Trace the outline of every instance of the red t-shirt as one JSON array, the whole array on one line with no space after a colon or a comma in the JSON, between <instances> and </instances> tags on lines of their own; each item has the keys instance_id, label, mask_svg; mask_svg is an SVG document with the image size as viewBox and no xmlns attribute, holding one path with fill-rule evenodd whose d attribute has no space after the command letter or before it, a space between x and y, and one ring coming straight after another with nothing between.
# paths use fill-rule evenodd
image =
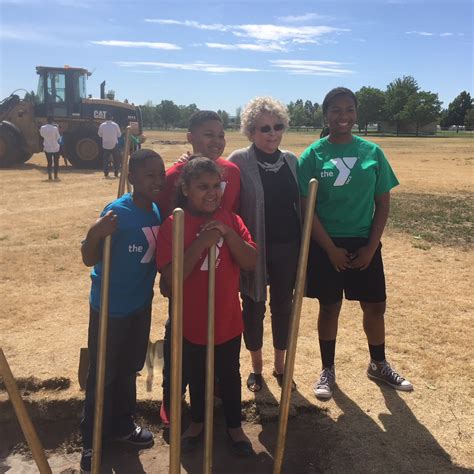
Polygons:
<instances>
[{"instance_id":1,"label":"red t-shirt","mask_svg":"<svg viewBox=\"0 0 474 474\"><path fill-rule=\"evenodd\" d=\"M221 207L232 212L236 212L239 204L240 190L240 170L234 163L230 162L223 158L217 158L216 163L222 170L222 185L223 189ZM177 182L181 174L181 170L186 163L176 163L169 168L166 172L166 179L165 184L158 197L157 202L162 218L164 218L171 214L174 208L175 193Z\"/></svg>"},{"instance_id":2,"label":"red t-shirt","mask_svg":"<svg viewBox=\"0 0 474 474\"><path fill-rule=\"evenodd\" d=\"M228 247L222 238L217 245L216 259L215 308L215 345L222 344L243 333L243 323L239 295L239 282L240 268L234 260ZM207 340L208 282L207 251L205 251L190 274L185 280L183 286L183 335L189 341L196 344L205 345ZM157 239L156 254L157 265L160 271L172 261L172 228L173 216L169 216L160 227ZM243 240L256 247L248 230L240 217L224 209L218 209L212 219L220 221L234 229ZM185 211L184 247L185 251L196 238L200 231L201 227L209 218L192 216L189 212Z\"/></svg>"}]
</instances>

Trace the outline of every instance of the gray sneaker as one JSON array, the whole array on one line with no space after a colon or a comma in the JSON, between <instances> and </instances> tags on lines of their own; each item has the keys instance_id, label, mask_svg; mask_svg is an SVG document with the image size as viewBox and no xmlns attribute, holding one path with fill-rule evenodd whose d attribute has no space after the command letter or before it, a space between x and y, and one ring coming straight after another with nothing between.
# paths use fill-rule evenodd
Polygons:
<instances>
[{"instance_id":1,"label":"gray sneaker","mask_svg":"<svg viewBox=\"0 0 474 474\"><path fill-rule=\"evenodd\" d=\"M323 368L318 381L313 385L313 390L317 398L324 399L331 399L333 391L336 383L336 379L334 365L330 368Z\"/></svg>"},{"instance_id":2,"label":"gray sneaker","mask_svg":"<svg viewBox=\"0 0 474 474\"><path fill-rule=\"evenodd\" d=\"M413 391L413 385L407 380L394 371L386 360L381 362L371 361L369 364L367 371L367 376L371 379L384 382L397 390L404 391Z\"/></svg>"}]
</instances>

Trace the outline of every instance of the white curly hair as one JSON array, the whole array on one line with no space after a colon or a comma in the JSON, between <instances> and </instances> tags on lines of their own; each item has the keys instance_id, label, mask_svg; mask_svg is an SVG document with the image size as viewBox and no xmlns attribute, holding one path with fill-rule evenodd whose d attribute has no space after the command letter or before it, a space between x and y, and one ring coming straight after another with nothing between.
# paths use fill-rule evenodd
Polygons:
<instances>
[{"instance_id":1,"label":"white curly hair","mask_svg":"<svg viewBox=\"0 0 474 474\"><path fill-rule=\"evenodd\" d=\"M255 132L256 124L261 116L265 113L268 113L278 118L285 126L284 131L286 131L289 126L289 117L287 107L281 102L271 97L257 97L248 102L242 111L240 116L241 124L241 132L249 138Z\"/></svg>"}]
</instances>

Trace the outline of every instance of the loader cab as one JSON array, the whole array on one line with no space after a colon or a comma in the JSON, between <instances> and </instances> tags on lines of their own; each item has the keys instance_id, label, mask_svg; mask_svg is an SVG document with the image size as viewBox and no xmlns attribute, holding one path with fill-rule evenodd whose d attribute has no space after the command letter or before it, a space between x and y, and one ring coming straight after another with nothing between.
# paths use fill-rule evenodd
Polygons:
<instances>
[{"instance_id":1,"label":"loader cab","mask_svg":"<svg viewBox=\"0 0 474 474\"><path fill-rule=\"evenodd\" d=\"M81 101L87 97L86 88L86 84L87 78L92 74L85 69L67 67L61 68L56 68L39 66L35 69L39 75L38 88L37 92L38 102L35 107L35 115L38 117L44 117L51 115L58 118L62 117L79 118L81 115Z\"/></svg>"}]
</instances>

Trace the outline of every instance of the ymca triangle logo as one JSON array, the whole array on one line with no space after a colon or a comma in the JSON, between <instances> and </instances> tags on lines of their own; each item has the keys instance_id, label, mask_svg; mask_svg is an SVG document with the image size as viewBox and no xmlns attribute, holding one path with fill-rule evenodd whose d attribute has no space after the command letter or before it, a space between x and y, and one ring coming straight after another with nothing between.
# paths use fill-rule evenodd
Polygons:
<instances>
[{"instance_id":1,"label":"ymca triangle logo","mask_svg":"<svg viewBox=\"0 0 474 474\"><path fill-rule=\"evenodd\" d=\"M156 242L159 226L153 226L151 227L143 227L142 230L147 240L148 244L148 249L139 263L150 263L155 256L156 246Z\"/></svg>"},{"instance_id":2,"label":"ymca triangle logo","mask_svg":"<svg viewBox=\"0 0 474 474\"><path fill-rule=\"evenodd\" d=\"M343 158L336 158L330 160L335 166L339 172L338 176L334 182L334 186L342 186L346 184L350 181L350 172L354 166L357 161L357 157L345 157Z\"/></svg>"},{"instance_id":3,"label":"ymca triangle logo","mask_svg":"<svg viewBox=\"0 0 474 474\"><path fill-rule=\"evenodd\" d=\"M216 246L216 268L218 268L219 262L219 258L220 248L222 247L224 240L222 236L217 243ZM205 259L202 264L200 268L201 271L208 271L209 269L209 256L207 252Z\"/></svg>"}]
</instances>

